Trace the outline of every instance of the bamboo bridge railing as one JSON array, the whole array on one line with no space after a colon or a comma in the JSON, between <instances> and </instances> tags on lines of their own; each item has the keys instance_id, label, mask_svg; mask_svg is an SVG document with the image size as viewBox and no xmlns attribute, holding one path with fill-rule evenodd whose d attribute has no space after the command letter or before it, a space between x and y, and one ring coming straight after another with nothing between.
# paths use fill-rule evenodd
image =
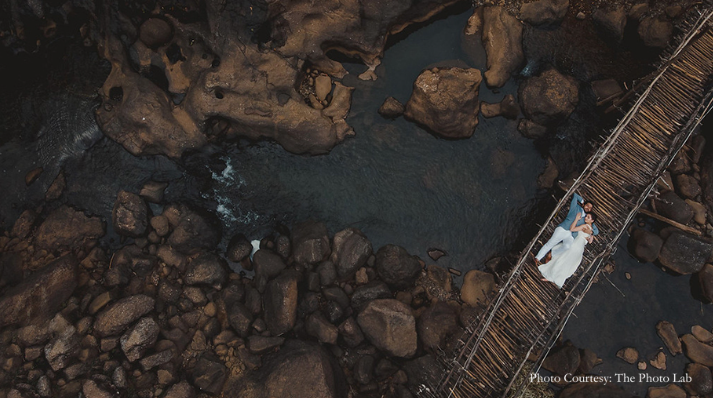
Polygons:
<instances>
[{"instance_id":1,"label":"bamboo bridge railing","mask_svg":"<svg viewBox=\"0 0 713 398\"><path fill-rule=\"evenodd\" d=\"M453 357L444 360L445 374L438 386L422 386L422 397L481 398L519 396L527 383L515 383L529 358L537 358L533 369L538 369L575 308L589 289L605 259L615 250L618 241L652 190L660 175L671 162L711 107L713 72L713 6L696 12L687 24L677 47L672 48L655 77L590 161L585 170L562 199L545 224L522 253L519 260L485 311L468 329ZM530 254L550 237L554 229L566 215L571 196L575 191L595 203L600 233L592 244L586 246L583 261L578 270L566 283L562 291L549 282L543 282Z\"/></svg>"}]
</instances>

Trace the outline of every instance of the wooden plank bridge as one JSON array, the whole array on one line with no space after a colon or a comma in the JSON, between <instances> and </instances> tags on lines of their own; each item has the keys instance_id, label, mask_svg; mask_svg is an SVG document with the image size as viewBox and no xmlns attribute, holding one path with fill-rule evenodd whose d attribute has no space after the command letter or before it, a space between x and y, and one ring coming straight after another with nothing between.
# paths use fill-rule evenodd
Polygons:
<instances>
[{"instance_id":1,"label":"wooden plank bridge","mask_svg":"<svg viewBox=\"0 0 713 398\"><path fill-rule=\"evenodd\" d=\"M522 253L519 260L483 313L468 329L454 355L445 360L445 374L438 386L423 387L423 397L519 397L527 383L515 383L529 358L537 358L533 367L537 369L561 332L574 309L588 291L603 263L615 249L618 241L652 190L657 180L711 107L713 72L713 7L709 6L698 10L686 25L676 47L672 47L649 84L590 161L585 170L562 199L543 227ZM565 217L571 196L575 191L595 203L600 233L592 244L586 246L584 258L578 270L566 283L561 291L549 282L543 282L530 254L550 237L554 229Z\"/></svg>"}]
</instances>

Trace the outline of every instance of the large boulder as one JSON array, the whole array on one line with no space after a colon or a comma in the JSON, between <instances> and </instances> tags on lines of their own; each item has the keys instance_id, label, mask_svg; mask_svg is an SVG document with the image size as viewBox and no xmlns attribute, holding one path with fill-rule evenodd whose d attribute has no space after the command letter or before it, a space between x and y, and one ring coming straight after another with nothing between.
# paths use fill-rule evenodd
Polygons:
<instances>
[{"instance_id":1,"label":"large boulder","mask_svg":"<svg viewBox=\"0 0 713 398\"><path fill-rule=\"evenodd\" d=\"M580 352L575 346L568 342L566 344L550 352L542 363L542 367L555 374L561 376L574 373L580 367Z\"/></svg>"},{"instance_id":2,"label":"large boulder","mask_svg":"<svg viewBox=\"0 0 713 398\"><path fill-rule=\"evenodd\" d=\"M502 87L514 72L518 70L524 63L525 59L522 47L522 39L523 27L519 20L509 13L505 7L497 6L485 6L483 10L483 25L482 40L487 56L487 70L484 75L488 87Z\"/></svg>"},{"instance_id":3,"label":"large boulder","mask_svg":"<svg viewBox=\"0 0 713 398\"><path fill-rule=\"evenodd\" d=\"M61 249L73 249L93 244L99 238L105 234L104 223L97 217L88 217L82 212L64 205L51 212L50 214L35 231L35 242L38 248L53 251Z\"/></svg>"},{"instance_id":4,"label":"large boulder","mask_svg":"<svg viewBox=\"0 0 713 398\"><path fill-rule=\"evenodd\" d=\"M421 270L421 266L417 256L410 255L404 248L394 245L385 245L378 250L376 254L375 265L377 271L382 280L391 286L397 288L404 288L411 285L417 278Z\"/></svg>"},{"instance_id":5,"label":"large boulder","mask_svg":"<svg viewBox=\"0 0 713 398\"><path fill-rule=\"evenodd\" d=\"M215 227L217 224L213 218L208 215L188 207L182 204L173 204L166 208L163 213L173 230L167 241L173 248L182 253L193 253L201 249L213 249L220 240L220 231Z\"/></svg>"},{"instance_id":6,"label":"large boulder","mask_svg":"<svg viewBox=\"0 0 713 398\"><path fill-rule=\"evenodd\" d=\"M686 375L690 377L691 381L684 384L684 386L691 395L698 396L708 396L713 390L713 379L710 368L697 363L689 363L686 367Z\"/></svg>"},{"instance_id":7,"label":"large boulder","mask_svg":"<svg viewBox=\"0 0 713 398\"><path fill-rule=\"evenodd\" d=\"M112 222L114 230L120 235L132 237L139 237L145 235L149 222L149 214L148 207L143 198L133 193L121 190L118 194L112 213Z\"/></svg>"},{"instance_id":8,"label":"large boulder","mask_svg":"<svg viewBox=\"0 0 713 398\"><path fill-rule=\"evenodd\" d=\"M414 82L412 94L406 105L404 116L409 119L425 126L437 135L447 138L466 138L472 135L478 123L479 102L478 97L479 87L482 80L481 72L475 68L464 69L463 68L435 68L424 70Z\"/></svg>"},{"instance_id":9,"label":"large boulder","mask_svg":"<svg viewBox=\"0 0 713 398\"><path fill-rule=\"evenodd\" d=\"M562 21L566 15L569 5L569 0L539 0L528 3L522 4L520 11L520 19L532 25L554 24Z\"/></svg>"},{"instance_id":10,"label":"large boulder","mask_svg":"<svg viewBox=\"0 0 713 398\"><path fill-rule=\"evenodd\" d=\"M0 328L10 325L23 325L33 322L41 322L48 319L57 312L64 302L71 296L78 284L78 261L73 255L66 255L54 261L44 268L26 279L17 285L7 290L0 300Z\"/></svg>"},{"instance_id":11,"label":"large boulder","mask_svg":"<svg viewBox=\"0 0 713 398\"><path fill-rule=\"evenodd\" d=\"M674 180L676 189L679 194L684 198L691 199L695 199L701 193L701 189L699 184L697 180L692 176L685 174L680 174L675 176Z\"/></svg>"},{"instance_id":12,"label":"large boulder","mask_svg":"<svg viewBox=\"0 0 713 398\"><path fill-rule=\"evenodd\" d=\"M287 271L282 274L268 283L263 296L264 317L268 329L274 337L287 332L294 327L297 315L298 295L298 282L300 278L300 273Z\"/></svg>"},{"instance_id":13,"label":"large boulder","mask_svg":"<svg viewBox=\"0 0 713 398\"><path fill-rule=\"evenodd\" d=\"M473 307L481 306L487 304L491 293L495 289L496 285L494 277L492 274L485 272L476 270L472 270L467 272L464 278L461 290L461 300Z\"/></svg>"},{"instance_id":14,"label":"large boulder","mask_svg":"<svg viewBox=\"0 0 713 398\"><path fill-rule=\"evenodd\" d=\"M697 238L680 231L673 231L665 241L659 255L659 261L667 268L680 274L689 274L697 272L701 270L713 251L713 244Z\"/></svg>"},{"instance_id":15,"label":"large boulder","mask_svg":"<svg viewBox=\"0 0 713 398\"><path fill-rule=\"evenodd\" d=\"M685 355L692 361L709 367L713 366L713 347L700 342L692 334L686 334L681 339L683 342Z\"/></svg>"},{"instance_id":16,"label":"large boulder","mask_svg":"<svg viewBox=\"0 0 713 398\"><path fill-rule=\"evenodd\" d=\"M226 281L228 271L224 260L218 256L212 253L202 253L191 261L184 278L185 283L189 285L207 285L219 289Z\"/></svg>"},{"instance_id":17,"label":"large boulder","mask_svg":"<svg viewBox=\"0 0 713 398\"><path fill-rule=\"evenodd\" d=\"M270 279L276 276L287 267L286 265L280 256L270 251L261 249L256 252L253 256L253 265L256 278L262 277Z\"/></svg>"},{"instance_id":18,"label":"large boulder","mask_svg":"<svg viewBox=\"0 0 713 398\"><path fill-rule=\"evenodd\" d=\"M141 294L127 297L114 303L98 314L94 324L94 331L101 337L116 335L126 329L132 323L149 312L154 309L155 300L148 296Z\"/></svg>"},{"instance_id":19,"label":"large boulder","mask_svg":"<svg viewBox=\"0 0 713 398\"><path fill-rule=\"evenodd\" d=\"M685 225L693 218L694 213L690 206L674 192L672 191L661 194L656 202L657 211L663 216Z\"/></svg>"},{"instance_id":20,"label":"large boulder","mask_svg":"<svg viewBox=\"0 0 713 398\"><path fill-rule=\"evenodd\" d=\"M239 378L232 379L226 384L224 391L232 393L240 391L240 397L259 398L275 397L288 398L347 398L347 389L343 372L336 360L319 344L296 340L287 340L277 353L262 356L263 366L256 370L250 372Z\"/></svg>"},{"instance_id":21,"label":"large boulder","mask_svg":"<svg viewBox=\"0 0 713 398\"><path fill-rule=\"evenodd\" d=\"M604 8L600 8L592 13L592 18L604 38L615 40L614 41L619 42L622 40L627 20L627 15L623 6L619 6L608 10Z\"/></svg>"},{"instance_id":22,"label":"large boulder","mask_svg":"<svg viewBox=\"0 0 713 398\"><path fill-rule=\"evenodd\" d=\"M458 315L457 311L450 305L442 301L438 301L426 309L421 315L418 320L418 335L426 349L435 350L439 348L444 348L447 338L458 331L458 327L457 323Z\"/></svg>"},{"instance_id":23,"label":"large boulder","mask_svg":"<svg viewBox=\"0 0 713 398\"><path fill-rule=\"evenodd\" d=\"M673 25L669 20L662 16L651 16L643 19L639 24L637 31L644 44L649 47L660 48L665 48L668 44L672 37L673 31Z\"/></svg>"},{"instance_id":24,"label":"large boulder","mask_svg":"<svg viewBox=\"0 0 713 398\"><path fill-rule=\"evenodd\" d=\"M657 235L649 231L642 229L636 229L631 235L629 243L629 250L640 262L654 262L658 257L663 243L663 239Z\"/></svg>"},{"instance_id":25,"label":"large boulder","mask_svg":"<svg viewBox=\"0 0 713 398\"><path fill-rule=\"evenodd\" d=\"M333 240L333 251L331 255L331 260L335 267L339 278L344 280L353 277L357 270L365 264L372 252L372 246L368 239L357 228L349 228L335 234Z\"/></svg>"},{"instance_id":26,"label":"large boulder","mask_svg":"<svg viewBox=\"0 0 713 398\"><path fill-rule=\"evenodd\" d=\"M410 357L415 354L417 347L417 341L416 322L411 310L408 306L395 299L378 299L370 302L358 316L357 321L364 334L373 345L390 355L398 357Z\"/></svg>"},{"instance_id":27,"label":"large boulder","mask_svg":"<svg viewBox=\"0 0 713 398\"><path fill-rule=\"evenodd\" d=\"M525 116L536 124L549 125L564 121L574 110L578 103L579 97L578 83L573 77L563 75L555 69L550 69L537 76L529 78L520 85L519 92L519 99L521 108Z\"/></svg>"},{"instance_id":28,"label":"large boulder","mask_svg":"<svg viewBox=\"0 0 713 398\"><path fill-rule=\"evenodd\" d=\"M331 252L330 243L327 228L323 223L310 220L299 224L293 228L291 237L294 259L297 263L306 264L315 264L320 262L326 260Z\"/></svg>"}]
</instances>

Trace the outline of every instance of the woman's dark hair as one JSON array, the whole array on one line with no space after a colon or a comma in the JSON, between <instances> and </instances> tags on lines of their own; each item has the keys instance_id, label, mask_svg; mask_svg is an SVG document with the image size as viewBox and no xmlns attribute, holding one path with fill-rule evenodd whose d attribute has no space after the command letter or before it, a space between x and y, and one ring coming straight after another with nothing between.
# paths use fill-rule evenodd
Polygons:
<instances>
[{"instance_id":1,"label":"woman's dark hair","mask_svg":"<svg viewBox=\"0 0 713 398\"><path fill-rule=\"evenodd\" d=\"M594 223L597 219L597 215L595 213L591 212L590 212L586 214L590 215Z\"/></svg>"}]
</instances>

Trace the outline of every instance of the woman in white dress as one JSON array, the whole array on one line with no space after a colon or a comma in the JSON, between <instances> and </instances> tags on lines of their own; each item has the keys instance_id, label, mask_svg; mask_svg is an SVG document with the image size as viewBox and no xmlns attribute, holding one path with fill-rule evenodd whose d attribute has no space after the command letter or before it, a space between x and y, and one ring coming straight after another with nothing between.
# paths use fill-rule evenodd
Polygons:
<instances>
[{"instance_id":1,"label":"woman in white dress","mask_svg":"<svg viewBox=\"0 0 713 398\"><path fill-rule=\"evenodd\" d=\"M581 217L579 213L571 226L570 231L578 233L574 241L568 250L558 253L554 248L551 252L556 253L549 262L538 267L544 278L541 280L552 282L561 288L569 277L576 272L582 260L585 246L592 241L592 224L596 218L592 213L588 213L585 217L585 223L580 226L575 226Z\"/></svg>"}]
</instances>

